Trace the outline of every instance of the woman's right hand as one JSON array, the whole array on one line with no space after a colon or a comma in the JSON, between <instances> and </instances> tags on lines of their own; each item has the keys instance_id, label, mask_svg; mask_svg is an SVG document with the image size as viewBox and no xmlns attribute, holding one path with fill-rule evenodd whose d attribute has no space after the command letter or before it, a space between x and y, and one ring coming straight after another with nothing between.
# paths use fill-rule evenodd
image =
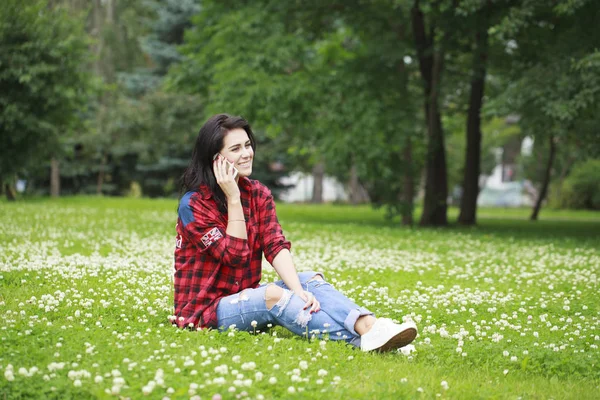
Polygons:
<instances>
[{"instance_id":1,"label":"woman's right hand","mask_svg":"<svg viewBox=\"0 0 600 400\"><path fill-rule=\"evenodd\" d=\"M233 167L223 156L219 155L213 162L213 169L217 183L223 191L228 201L240 199L240 191L234 176L234 171Z\"/></svg>"}]
</instances>

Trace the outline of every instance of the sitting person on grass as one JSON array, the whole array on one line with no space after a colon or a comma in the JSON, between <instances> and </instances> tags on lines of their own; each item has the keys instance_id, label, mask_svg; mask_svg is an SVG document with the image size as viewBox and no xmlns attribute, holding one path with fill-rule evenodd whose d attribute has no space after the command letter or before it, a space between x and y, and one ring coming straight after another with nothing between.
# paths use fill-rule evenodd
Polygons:
<instances>
[{"instance_id":1,"label":"sitting person on grass","mask_svg":"<svg viewBox=\"0 0 600 400\"><path fill-rule=\"evenodd\" d=\"M322 336L327 334L331 340L342 340L366 351L391 351L409 344L417 335L416 325L412 322L397 324L387 318L376 318L372 312L357 305L331 286L320 272L297 272L290 251L291 244L284 236L276 215L275 204L269 189L259 182L250 178L256 147L255 138L247 121L240 117L219 114L210 118L200 129L189 165L182 177L182 197L179 204L175 258L174 295L175 323L180 327L227 329L232 326L243 331L261 330L273 325L282 326L298 335ZM263 251L267 260L282 280L272 283L260 285Z\"/></svg>"}]
</instances>

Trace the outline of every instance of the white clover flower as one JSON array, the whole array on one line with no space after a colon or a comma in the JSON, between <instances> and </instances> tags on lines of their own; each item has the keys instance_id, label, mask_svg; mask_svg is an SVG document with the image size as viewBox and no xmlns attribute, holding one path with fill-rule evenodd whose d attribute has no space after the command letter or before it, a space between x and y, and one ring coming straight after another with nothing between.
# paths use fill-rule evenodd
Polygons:
<instances>
[{"instance_id":1,"label":"white clover flower","mask_svg":"<svg viewBox=\"0 0 600 400\"><path fill-rule=\"evenodd\" d=\"M276 377L272 377L269 379L269 383L271 384L275 384L277 383L277 379Z\"/></svg>"},{"instance_id":2,"label":"white clover flower","mask_svg":"<svg viewBox=\"0 0 600 400\"><path fill-rule=\"evenodd\" d=\"M415 346L411 344L410 344L406 346L405 346L400 349L400 351L403 355L408 356L413 352L417 351L416 350Z\"/></svg>"},{"instance_id":3,"label":"white clover flower","mask_svg":"<svg viewBox=\"0 0 600 400\"><path fill-rule=\"evenodd\" d=\"M289 387L288 387L287 391L289 392L287 393L294 394L296 391L295 387L291 386Z\"/></svg>"},{"instance_id":4,"label":"white clover flower","mask_svg":"<svg viewBox=\"0 0 600 400\"><path fill-rule=\"evenodd\" d=\"M6 369L4 373L4 375L8 382L9 381L14 381L14 375L12 369Z\"/></svg>"},{"instance_id":5,"label":"white clover flower","mask_svg":"<svg viewBox=\"0 0 600 400\"><path fill-rule=\"evenodd\" d=\"M447 381L443 380L445 381L441 381L441 385L444 390L448 390L449 389L449 385L448 385Z\"/></svg>"},{"instance_id":6,"label":"white clover flower","mask_svg":"<svg viewBox=\"0 0 600 400\"><path fill-rule=\"evenodd\" d=\"M251 321L251 326L254 328L256 328L258 324L256 320L252 320L254 321Z\"/></svg>"}]
</instances>

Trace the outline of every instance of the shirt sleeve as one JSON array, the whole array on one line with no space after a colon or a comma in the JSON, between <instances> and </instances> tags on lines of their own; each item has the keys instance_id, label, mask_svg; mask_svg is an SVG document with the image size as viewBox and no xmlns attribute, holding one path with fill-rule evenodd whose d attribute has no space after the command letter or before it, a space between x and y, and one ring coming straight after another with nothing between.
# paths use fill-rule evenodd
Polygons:
<instances>
[{"instance_id":1,"label":"shirt sleeve","mask_svg":"<svg viewBox=\"0 0 600 400\"><path fill-rule=\"evenodd\" d=\"M200 251L208 254L215 259L234 268L247 266L251 258L251 254L247 240L228 235L226 232L226 224L221 220L220 215L212 204L206 204L209 200L203 199L199 196L191 196L186 199L183 197L179 207L179 217L182 223L183 232L186 234L188 240L193 241Z\"/></svg>"},{"instance_id":2,"label":"shirt sleeve","mask_svg":"<svg viewBox=\"0 0 600 400\"><path fill-rule=\"evenodd\" d=\"M272 194L269 189L261 185L259 193L260 202L259 213L260 217L259 226L259 239L267 261L272 264L273 260L282 249L291 249L291 244L284 236L276 214L276 209Z\"/></svg>"}]
</instances>

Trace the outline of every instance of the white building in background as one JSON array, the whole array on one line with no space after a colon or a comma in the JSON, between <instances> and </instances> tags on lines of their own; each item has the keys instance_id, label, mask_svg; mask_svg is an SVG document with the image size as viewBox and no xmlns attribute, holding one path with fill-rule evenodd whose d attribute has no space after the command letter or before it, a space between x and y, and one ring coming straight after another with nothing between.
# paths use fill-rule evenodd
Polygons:
<instances>
[{"instance_id":1,"label":"white building in background","mask_svg":"<svg viewBox=\"0 0 600 400\"><path fill-rule=\"evenodd\" d=\"M513 180L516 166L511 164L503 165L499 163L502 157L502 148L498 148L496 153L497 163L490 176L484 177L484 184L479 194L477 201L477 206L490 207L532 207L537 198L537 191L529 180ZM521 144L521 154L526 156L531 155L533 146L533 139L530 137L525 137Z\"/></svg>"},{"instance_id":2,"label":"white building in background","mask_svg":"<svg viewBox=\"0 0 600 400\"><path fill-rule=\"evenodd\" d=\"M489 176L481 175L479 184L483 186L478 197L478 206L489 207L513 207L532 206L537 198L537 191L529 180L519 181L512 181L516 166L508 164L500 164L502 157L502 148L498 148L496 154L497 165ZM279 197L282 202L311 202L314 180L312 174L294 172L280 179L283 185L292 185L289 189L283 192ZM325 176L323 182L323 202L345 202L349 200L345 186L333 177ZM525 137L521 144L521 154L528 156L532 154L533 142L532 137Z\"/></svg>"},{"instance_id":3,"label":"white building in background","mask_svg":"<svg viewBox=\"0 0 600 400\"><path fill-rule=\"evenodd\" d=\"M282 193L279 197L283 202L310 202L312 198L313 186L314 180L312 175L300 172L294 172L289 175L281 178L280 182L285 185L295 185ZM344 187L339 181L332 177L325 176L323 180L323 202L347 201L348 197Z\"/></svg>"}]
</instances>

